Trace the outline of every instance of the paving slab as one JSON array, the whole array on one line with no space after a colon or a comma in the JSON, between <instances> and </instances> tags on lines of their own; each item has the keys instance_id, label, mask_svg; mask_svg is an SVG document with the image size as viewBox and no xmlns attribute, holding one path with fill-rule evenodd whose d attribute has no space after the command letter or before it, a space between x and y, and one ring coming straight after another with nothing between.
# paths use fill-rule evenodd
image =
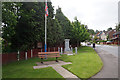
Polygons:
<instances>
[{"instance_id":1,"label":"paving slab","mask_svg":"<svg viewBox=\"0 0 120 80\"><path fill-rule=\"evenodd\" d=\"M60 66L68 64L73 64L71 62L67 62L61 61L57 62L53 61L46 61L48 62L44 62L43 64L39 62L36 62L37 66L33 66L34 69L44 68L49 67L51 67L55 70L62 76L65 78L67 79L65 80L80 80L78 77L67 70Z\"/></svg>"},{"instance_id":2,"label":"paving slab","mask_svg":"<svg viewBox=\"0 0 120 80\"><path fill-rule=\"evenodd\" d=\"M80 80L78 77L67 70L62 67L58 65L54 65L53 67L52 65L53 69L54 69L62 76L65 78L69 78L67 79L72 78L78 78L76 79Z\"/></svg>"},{"instance_id":3,"label":"paving slab","mask_svg":"<svg viewBox=\"0 0 120 80\"><path fill-rule=\"evenodd\" d=\"M33 66L34 69L43 68L47 67L51 67L55 65L59 65L60 67L62 65L73 64L70 62L58 61L59 62L53 61L47 61L42 64L41 62L36 62L37 66Z\"/></svg>"}]
</instances>

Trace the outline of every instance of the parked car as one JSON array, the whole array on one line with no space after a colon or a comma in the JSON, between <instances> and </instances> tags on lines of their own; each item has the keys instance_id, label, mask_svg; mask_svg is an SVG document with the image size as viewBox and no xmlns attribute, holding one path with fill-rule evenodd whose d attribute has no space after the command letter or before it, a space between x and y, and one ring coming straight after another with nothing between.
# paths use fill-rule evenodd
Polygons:
<instances>
[{"instance_id":1,"label":"parked car","mask_svg":"<svg viewBox=\"0 0 120 80\"><path fill-rule=\"evenodd\" d=\"M112 44L112 41L107 41L106 44Z\"/></svg>"},{"instance_id":2,"label":"parked car","mask_svg":"<svg viewBox=\"0 0 120 80\"><path fill-rule=\"evenodd\" d=\"M87 45L91 45L90 41L89 43L88 41Z\"/></svg>"}]
</instances>

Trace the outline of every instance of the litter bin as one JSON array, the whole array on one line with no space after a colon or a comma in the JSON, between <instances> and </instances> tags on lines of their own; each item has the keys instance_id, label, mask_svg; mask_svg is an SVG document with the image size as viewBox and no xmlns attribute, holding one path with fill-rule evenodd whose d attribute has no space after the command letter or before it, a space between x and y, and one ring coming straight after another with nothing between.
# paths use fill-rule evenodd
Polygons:
<instances>
[{"instance_id":1,"label":"litter bin","mask_svg":"<svg viewBox=\"0 0 120 80\"><path fill-rule=\"evenodd\" d=\"M95 48L95 43L93 43L93 48Z\"/></svg>"}]
</instances>

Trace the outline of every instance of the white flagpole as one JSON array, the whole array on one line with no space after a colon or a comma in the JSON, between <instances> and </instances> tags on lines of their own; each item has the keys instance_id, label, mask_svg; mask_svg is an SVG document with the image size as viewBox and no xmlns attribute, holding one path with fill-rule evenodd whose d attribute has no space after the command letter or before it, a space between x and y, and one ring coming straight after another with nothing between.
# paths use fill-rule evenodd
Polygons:
<instances>
[{"instance_id":1,"label":"white flagpole","mask_svg":"<svg viewBox=\"0 0 120 80\"><path fill-rule=\"evenodd\" d=\"M46 48L47 50L47 17L45 12L45 52L47 52ZM46 6L47 0L45 2L45 8L46 10Z\"/></svg>"}]
</instances>

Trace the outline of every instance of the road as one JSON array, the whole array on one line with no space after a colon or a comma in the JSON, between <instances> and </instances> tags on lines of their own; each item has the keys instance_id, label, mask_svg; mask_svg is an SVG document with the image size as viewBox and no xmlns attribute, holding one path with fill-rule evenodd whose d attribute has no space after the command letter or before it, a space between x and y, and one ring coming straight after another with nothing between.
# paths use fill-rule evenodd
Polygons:
<instances>
[{"instance_id":1,"label":"road","mask_svg":"<svg viewBox=\"0 0 120 80\"><path fill-rule=\"evenodd\" d=\"M105 45L97 45L96 43L96 48L106 52L106 54L111 54L116 57L118 57L118 52L120 54L120 46L119 47L117 46ZM85 45L85 43L82 43L82 45ZM92 44L90 45L88 45L92 47L92 45ZM119 50L119 51L118 51L118 50Z\"/></svg>"},{"instance_id":2,"label":"road","mask_svg":"<svg viewBox=\"0 0 120 80\"><path fill-rule=\"evenodd\" d=\"M97 48L101 50L105 51L110 54L111 54L116 57L118 57L118 48L119 50L118 46L105 45L96 45Z\"/></svg>"}]
</instances>

